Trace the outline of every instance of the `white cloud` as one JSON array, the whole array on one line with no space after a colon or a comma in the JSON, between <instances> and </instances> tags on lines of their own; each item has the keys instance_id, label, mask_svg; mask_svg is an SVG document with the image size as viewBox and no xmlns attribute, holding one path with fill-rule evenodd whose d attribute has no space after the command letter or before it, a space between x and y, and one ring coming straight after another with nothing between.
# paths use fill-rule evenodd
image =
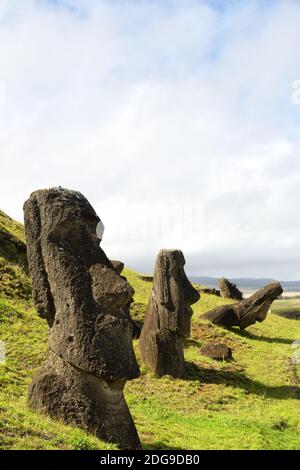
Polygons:
<instances>
[{"instance_id":1,"label":"white cloud","mask_svg":"<svg viewBox=\"0 0 300 470\"><path fill-rule=\"evenodd\" d=\"M300 223L298 215L300 176L298 159L300 144L299 124L300 107L291 102L292 83L300 78L299 50L300 46L300 4L294 1L255 2L234 2L222 12L199 0L173 1L118 1L68 0L69 7L54 7L45 1L0 1L0 83L6 83L8 100L0 108L1 208L21 220L23 202L31 191L41 187L60 185L80 190L88 197L98 212L106 227L103 243L108 255L141 270L151 271L158 248L177 245L184 250L192 274L213 274L300 277Z\"/></svg>"},{"instance_id":2,"label":"white cloud","mask_svg":"<svg viewBox=\"0 0 300 470\"><path fill-rule=\"evenodd\" d=\"M6 83L4 81L0 80L0 106L4 106L6 104L7 98L7 92Z\"/></svg>"}]
</instances>

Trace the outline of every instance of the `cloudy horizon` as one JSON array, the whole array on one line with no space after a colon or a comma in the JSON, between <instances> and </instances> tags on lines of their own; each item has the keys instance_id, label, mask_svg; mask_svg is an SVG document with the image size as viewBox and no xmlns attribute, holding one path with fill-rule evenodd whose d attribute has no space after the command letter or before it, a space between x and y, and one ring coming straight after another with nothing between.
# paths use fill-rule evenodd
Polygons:
<instances>
[{"instance_id":1,"label":"cloudy horizon","mask_svg":"<svg viewBox=\"0 0 300 470\"><path fill-rule=\"evenodd\" d=\"M105 229L102 247L111 259L121 259L126 265L142 272L151 273L159 248L181 248L186 258L186 271L193 276L261 277L288 280L300 279L300 220L298 214L300 195L299 151L300 147L300 3L293 0L228 1L214 0L0 0L0 130L1 168L0 209L22 222L22 205L32 191L43 187L60 186L81 191L89 200L104 223Z\"/></svg>"}]
</instances>

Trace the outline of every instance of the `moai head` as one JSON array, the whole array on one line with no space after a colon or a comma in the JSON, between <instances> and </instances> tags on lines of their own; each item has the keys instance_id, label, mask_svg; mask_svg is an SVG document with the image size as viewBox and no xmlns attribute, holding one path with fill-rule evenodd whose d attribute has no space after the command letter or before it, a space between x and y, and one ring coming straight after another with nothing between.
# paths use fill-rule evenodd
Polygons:
<instances>
[{"instance_id":1,"label":"moai head","mask_svg":"<svg viewBox=\"0 0 300 470\"><path fill-rule=\"evenodd\" d=\"M164 307L170 312L170 316L166 320L168 324L167 328L176 331L179 336L184 337L188 337L190 333L192 310L191 305L198 301L200 296L197 290L192 286L185 273L184 269L185 261L183 253L179 250L161 250L158 255L156 262L153 283L153 288L155 291L156 300L158 304Z\"/></svg>"},{"instance_id":2,"label":"moai head","mask_svg":"<svg viewBox=\"0 0 300 470\"><path fill-rule=\"evenodd\" d=\"M91 205L81 193L60 188L52 188L33 192L24 205L25 223L29 267L33 285L33 297L39 315L47 320L50 327L49 345L52 351L75 367L107 380L125 380L137 377L139 372L132 346L131 324L126 307L132 299L134 291L124 278L115 271L111 263L99 245L99 234L103 235L103 225Z\"/></svg>"}]
</instances>

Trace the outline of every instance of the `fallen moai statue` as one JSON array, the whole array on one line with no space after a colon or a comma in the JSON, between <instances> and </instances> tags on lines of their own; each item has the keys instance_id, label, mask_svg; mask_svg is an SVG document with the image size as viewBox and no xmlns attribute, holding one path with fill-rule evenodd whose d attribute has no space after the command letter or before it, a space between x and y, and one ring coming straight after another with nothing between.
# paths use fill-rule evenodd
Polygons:
<instances>
[{"instance_id":1,"label":"fallen moai statue","mask_svg":"<svg viewBox=\"0 0 300 470\"><path fill-rule=\"evenodd\" d=\"M156 263L153 282L153 287L142 330L139 342L139 347L141 354L142 361L150 367L155 374L159 376L168 375L175 377L182 377L185 373L185 364L183 350L184 339L190 335L190 327L192 312L191 305L195 303L201 296L188 280L184 271L185 260L181 251L177 250L161 250L157 258Z\"/></svg>"},{"instance_id":2,"label":"fallen moai statue","mask_svg":"<svg viewBox=\"0 0 300 470\"><path fill-rule=\"evenodd\" d=\"M277 281L266 286L258 291L250 297L234 304L224 305L210 311L201 316L201 319L205 319L208 320L214 324L226 327L238 326L242 329L246 328L257 321L262 322L266 317L270 307L274 300L282 294L283 290L281 284Z\"/></svg>"},{"instance_id":3,"label":"fallen moai statue","mask_svg":"<svg viewBox=\"0 0 300 470\"><path fill-rule=\"evenodd\" d=\"M219 286L221 297L226 298L238 300L242 300L243 299L243 295L241 291L237 288L236 284L235 284L231 282L227 279L223 277L219 281Z\"/></svg>"},{"instance_id":4,"label":"fallen moai statue","mask_svg":"<svg viewBox=\"0 0 300 470\"><path fill-rule=\"evenodd\" d=\"M100 220L89 203L81 193L60 188L34 191L24 205L26 239L30 274L32 279L33 297L39 315L47 321L50 327L48 360L34 378L29 389L29 404L32 409L44 412L67 423L81 427L104 440L118 444L121 448L136 449L142 447L132 418L124 398L123 391L126 381L140 376L132 344L132 325L129 319L127 307L133 296L133 290L126 280L115 271L111 263L99 245L96 230Z\"/></svg>"}]
</instances>

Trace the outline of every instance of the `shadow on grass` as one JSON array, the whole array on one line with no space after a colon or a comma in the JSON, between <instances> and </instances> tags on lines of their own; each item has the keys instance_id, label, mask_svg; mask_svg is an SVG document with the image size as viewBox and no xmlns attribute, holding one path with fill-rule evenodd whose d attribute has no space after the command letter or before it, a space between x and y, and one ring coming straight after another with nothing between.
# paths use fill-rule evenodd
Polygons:
<instances>
[{"instance_id":1,"label":"shadow on grass","mask_svg":"<svg viewBox=\"0 0 300 470\"><path fill-rule=\"evenodd\" d=\"M223 370L219 371L212 369L199 367L193 363L187 362L187 373L185 378L188 380L197 380L204 384L220 384L243 389L248 393L264 396L267 398L286 399L300 399L300 387L296 385L284 385L271 387L246 377L242 372L225 371Z\"/></svg>"},{"instance_id":2,"label":"shadow on grass","mask_svg":"<svg viewBox=\"0 0 300 470\"><path fill-rule=\"evenodd\" d=\"M196 340L189 338L190 339L185 339L184 343L185 347L185 348L194 347L198 347L198 348L202 346L203 342L204 341Z\"/></svg>"},{"instance_id":3,"label":"shadow on grass","mask_svg":"<svg viewBox=\"0 0 300 470\"><path fill-rule=\"evenodd\" d=\"M269 343L290 344L292 344L293 340L284 338L276 337L275 338L258 335L257 335L246 330L241 330L237 328L231 328L230 331L231 331L239 336L258 341L263 341Z\"/></svg>"}]
</instances>

